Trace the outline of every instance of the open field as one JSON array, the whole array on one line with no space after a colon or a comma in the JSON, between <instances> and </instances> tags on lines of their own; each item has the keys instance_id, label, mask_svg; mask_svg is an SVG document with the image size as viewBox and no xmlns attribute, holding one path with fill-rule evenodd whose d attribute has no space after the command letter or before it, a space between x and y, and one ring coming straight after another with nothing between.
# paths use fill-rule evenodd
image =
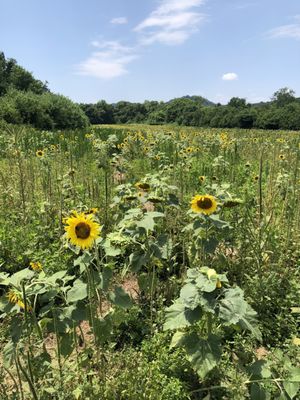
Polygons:
<instances>
[{"instance_id":1,"label":"open field","mask_svg":"<svg viewBox=\"0 0 300 400\"><path fill-rule=\"evenodd\" d=\"M97 125L85 131L45 131L16 127L0 133L0 356L0 399L43 400L95 399L164 400L189 399L298 399L300 395L299 317L300 217L300 133L291 131L229 130L168 126L126 125Z\"/></svg>"}]
</instances>

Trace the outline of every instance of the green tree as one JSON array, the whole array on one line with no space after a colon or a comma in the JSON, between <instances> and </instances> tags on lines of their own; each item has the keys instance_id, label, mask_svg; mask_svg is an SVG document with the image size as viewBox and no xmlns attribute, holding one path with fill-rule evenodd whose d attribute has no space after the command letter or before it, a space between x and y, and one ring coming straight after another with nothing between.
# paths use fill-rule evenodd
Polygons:
<instances>
[{"instance_id":1,"label":"green tree","mask_svg":"<svg viewBox=\"0 0 300 400\"><path fill-rule=\"evenodd\" d=\"M282 107L286 106L286 105L296 101L295 94L294 90L293 90L286 87L280 89L273 94L272 101L274 101L278 107Z\"/></svg>"}]
</instances>

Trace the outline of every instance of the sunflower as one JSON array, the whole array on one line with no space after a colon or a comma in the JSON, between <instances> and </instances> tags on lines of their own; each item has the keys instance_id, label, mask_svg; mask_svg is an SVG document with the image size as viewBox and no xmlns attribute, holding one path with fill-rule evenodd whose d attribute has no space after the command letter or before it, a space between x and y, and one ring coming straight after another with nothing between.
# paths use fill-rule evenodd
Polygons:
<instances>
[{"instance_id":1,"label":"sunflower","mask_svg":"<svg viewBox=\"0 0 300 400\"><path fill-rule=\"evenodd\" d=\"M95 240L100 236L101 226L93 220L94 214L89 214L87 215L83 213L79 214L73 212L71 216L66 220L66 227L65 225L66 236L70 241L72 245L78 246L82 249L87 249L92 247Z\"/></svg>"},{"instance_id":2,"label":"sunflower","mask_svg":"<svg viewBox=\"0 0 300 400\"><path fill-rule=\"evenodd\" d=\"M285 160L285 156L282 154L280 154L279 157L280 160Z\"/></svg>"},{"instance_id":3,"label":"sunflower","mask_svg":"<svg viewBox=\"0 0 300 400\"><path fill-rule=\"evenodd\" d=\"M144 191L149 191L150 189L150 185L148 183L144 182L138 182L135 184L136 188L137 188Z\"/></svg>"},{"instance_id":4,"label":"sunflower","mask_svg":"<svg viewBox=\"0 0 300 400\"><path fill-rule=\"evenodd\" d=\"M213 196L209 195L197 195L192 199L191 204L191 208L194 212L198 213L202 213L208 215L209 215L215 212L217 208L217 204L216 200Z\"/></svg>"},{"instance_id":5,"label":"sunflower","mask_svg":"<svg viewBox=\"0 0 300 400\"><path fill-rule=\"evenodd\" d=\"M88 214L93 214L95 215L99 213L99 209L95 207L90 208L88 211L83 212L85 213L83 214L90 215Z\"/></svg>"},{"instance_id":6,"label":"sunflower","mask_svg":"<svg viewBox=\"0 0 300 400\"><path fill-rule=\"evenodd\" d=\"M199 179L200 183L204 183L206 178L204 177L206 176L199 176Z\"/></svg>"},{"instance_id":7,"label":"sunflower","mask_svg":"<svg viewBox=\"0 0 300 400\"><path fill-rule=\"evenodd\" d=\"M11 289L10 289L7 295L8 301L13 304L17 304L21 309L25 309L25 305L22 298L21 294ZM29 311L31 310L31 307L27 305L26 309Z\"/></svg>"},{"instance_id":8,"label":"sunflower","mask_svg":"<svg viewBox=\"0 0 300 400\"><path fill-rule=\"evenodd\" d=\"M36 151L36 156L41 158L42 157L44 156L44 151L39 149L39 150Z\"/></svg>"},{"instance_id":9,"label":"sunflower","mask_svg":"<svg viewBox=\"0 0 300 400\"><path fill-rule=\"evenodd\" d=\"M30 262L30 266L32 269L32 270L36 271L40 271L42 270L42 266L40 262Z\"/></svg>"}]
</instances>

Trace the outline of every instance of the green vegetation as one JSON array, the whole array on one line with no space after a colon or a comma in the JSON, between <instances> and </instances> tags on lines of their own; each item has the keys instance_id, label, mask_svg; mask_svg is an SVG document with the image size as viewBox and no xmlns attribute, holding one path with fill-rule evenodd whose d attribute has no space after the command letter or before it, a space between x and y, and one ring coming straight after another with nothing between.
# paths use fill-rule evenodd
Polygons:
<instances>
[{"instance_id":1,"label":"green vegetation","mask_svg":"<svg viewBox=\"0 0 300 400\"><path fill-rule=\"evenodd\" d=\"M282 400L298 399L300 394L299 320L300 158L299 132L238 129L195 128L174 126L102 125L83 130L41 131L32 127L9 126L1 130L0 221L0 400L82 400L136 400L257 399ZM236 99L227 107L244 109L244 103ZM281 95L293 94L280 92L275 101L282 101ZM18 93L33 96L32 91ZM40 97L51 95L45 91Z\"/></svg>"},{"instance_id":2,"label":"green vegetation","mask_svg":"<svg viewBox=\"0 0 300 400\"><path fill-rule=\"evenodd\" d=\"M12 59L6 59L3 51L0 55L0 121L13 124L22 124L31 125L40 129L67 129L84 128L88 126L88 120L82 111L80 107L67 98L63 96L51 93L48 88L47 84L35 79L30 72L21 67Z\"/></svg>"},{"instance_id":3,"label":"green vegetation","mask_svg":"<svg viewBox=\"0 0 300 400\"><path fill-rule=\"evenodd\" d=\"M112 105L107 104L104 100L94 104L81 104L81 107L88 117L92 124L109 124L114 123L118 124L131 123L147 123L155 125L164 124L176 124L186 126L190 126L224 128L237 128L248 129L252 128L269 129L300 130L300 100L294 96L294 91L284 88L276 92L269 103L247 104L245 99L233 97L226 106L219 104L216 105L199 96L187 96L182 98L174 99L168 102L146 101L143 103L133 103L122 101Z\"/></svg>"}]
</instances>

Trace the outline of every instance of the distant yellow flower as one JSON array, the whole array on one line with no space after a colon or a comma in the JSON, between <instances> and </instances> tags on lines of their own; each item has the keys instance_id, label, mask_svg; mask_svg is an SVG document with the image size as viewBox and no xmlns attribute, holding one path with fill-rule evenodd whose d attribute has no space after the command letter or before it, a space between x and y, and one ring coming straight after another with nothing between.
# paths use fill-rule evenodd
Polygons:
<instances>
[{"instance_id":1,"label":"distant yellow flower","mask_svg":"<svg viewBox=\"0 0 300 400\"><path fill-rule=\"evenodd\" d=\"M204 183L206 178L204 177L206 176L199 176L199 181L202 183Z\"/></svg>"},{"instance_id":2,"label":"distant yellow flower","mask_svg":"<svg viewBox=\"0 0 300 400\"><path fill-rule=\"evenodd\" d=\"M213 196L209 195L197 195L192 199L191 204L191 208L194 212L198 213L202 213L208 215L209 215L215 212L217 208L217 204L216 200Z\"/></svg>"},{"instance_id":3,"label":"distant yellow flower","mask_svg":"<svg viewBox=\"0 0 300 400\"><path fill-rule=\"evenodd\" d=\"M88 211L83 212L85 213L83 214L90 215L88 214L92 214L96 215L99 211L99 209L95 207L90 208Z\"/></svg>"},{"instance_id":4,"label":"distant yellow flower","mask_svg":"<svg viewBox=\"0 0 300 400\"><path fill-rule=\"evenodd\" d=\"M36 152L36 156L41 158L42 157L44 156L44 151L42 150L37 150Z\"/></svg>"},{"instance_id":5,"label":"distant yellow flower","mask_svg":"<svg viewBox=\"0 0 300 400\"><path fill-rule=\"evenodd\" d=\"M285 155L281 154L279 156L280 161L281 160L285 160Z\"/></svg>"},{"instance_id":6,"label":"distant yellow flower","mask_svg":"<svg viewBox=\"0 0 300 400\"><path fill-rule=\"evenodd\" d=\"M30 262L30 266L32 269L32 270L36 271L40 271L42 270L42 266L40 262Z\"/></svg>"},{"instance_id":7,"label":"distant yellow flower","mask_svg":"<svg viewBox=\"0 0 300 400\"><path fill-rule=\"evenodd\" d=\"M83 213L79 214L73 212L71 216L66 220L66 227L65 225L66 236L70 241L72 245L78 246L82 249L88 249L92 247L95 241L100 235L101 227L98 223L93 220L94 214L89 214L87 215Z\"/></svg>"}]
</instances>

